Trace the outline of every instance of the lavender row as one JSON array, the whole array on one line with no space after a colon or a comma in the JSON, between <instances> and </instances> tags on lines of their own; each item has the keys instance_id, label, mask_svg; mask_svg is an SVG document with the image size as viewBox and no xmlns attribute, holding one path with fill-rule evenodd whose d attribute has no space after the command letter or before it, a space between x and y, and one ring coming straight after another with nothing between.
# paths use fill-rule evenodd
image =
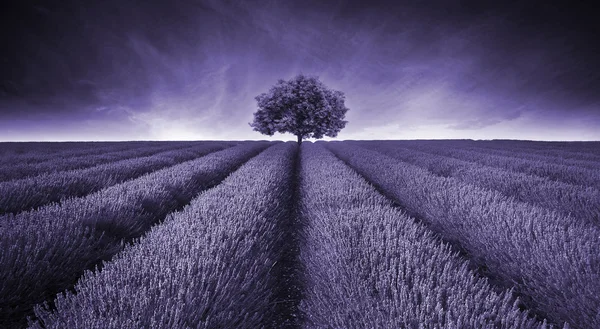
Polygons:
<instances>
[{"instance_id":1,"label":"lavender row","mask_svg":"<svg viewBox=\"0 0 600 329\"><path fill-rule=\"evenodd\" d=\"M510 141L494 140L490 141L456 140L399 140L395 141L377 141L385 143L396 143L405 147L409 145L416 146L424 146L469 149L475 149L491 151L505 151L518 154L528 154L532 157L536 155L543 157L549 157L569 162L569 161L582 162L585 164L596 163L600 162L600 154L589 153L577 147L578 143L573 143L562 145L557 142L549 142L549 144L542 144L541 142L529 141ZM595 147L600 150L600 143L590 143L591 147L585 148L588 149Z\"/></svg>"},{"instance_id":2,"label":"lavender row","mask_svg":"<svg viewBox=\"0 0 600 329\"><path fill-rule=\"evenodd\" d=\"M570 215L583 220L600 226L600 193L597 189L553 181L537 176L514 172L448 157L398 147L393 144L369 143L358 143L357 145L380 152L394 158L426 169L434 174L446 177L453 177L463 182L475 185L484 188L498 191L506 196L514 198L518 201L530 203L561 212L565 217Z\"/></svg>"},{"instance_id":3,"label":"lavender row","mask_svg":"<svg viewBox=\"0 0 600 329\"><path fill-rule=\"evenodd\" d=\"M87 272L75 287L76 294L69 293L57 296L55 313L41 307L35 309L40 322L32 324L30 328L83 328L87 329L134 328L249 328L280 327L272 322L274 305L272 268L278 256L281 239L278 224L288 214L285 207L290 197L289 185L293 169L293 160L297 147L292 143L282 143L267 150L248 162L217 186L203 193L191 202L183 211L169 215L163 224L155 227L143 238L121 253L100 272Z\"/></svg>"},{"instance_id":4,"label":"lavender row","mask_svg":"<svg viewBox=\"0 0 600 329\"><path fill-rule=\"evenodd\" d=\"M0 166L0 182L17 179L49 173L66 171L70 170L81 169L121 160L133 158L149 156L161 152L176 150L185 148L189 148L195 144L191 143L178 143L171 145L152 146L100 153L78 156L72 156L58 155L52 160L42 162L30 163L15 163L8 165ZM213 145L216 143L202 143ZM215 144L222 145L220 142Z\"/></svg>"},{"instance_id":5,"label":"lavender row","mask_svg":"<svg viewBox=\"0 0 600 329\"><path fill-rule=\"evenodd\" d=\"M230 148L148 174L133 180L107 188L83 198L68 199L60 205L52 204L38 210L0 218L0 328L2 319L21 320L38 303L71 286L83 272L104 260L108 259L123 248L122 242L140 236L154 224L160 221L169 213L188 203L201 191L218 183L239 166L272 144L268 143L251 143Z\"/></svg>"},{"instance_id":6,"label":"lavender row","mask_svg":"<svg viewBox=\"0 0 600 329\"><path fill-rule=\"evenodd\" d=\"M223 149L224 145L212 144L202 144L189 148L162 152L150 156L128 159L83 169L44 174L39 176L4 182L0 182L0 214L14 213L39 207L52 202L57 202L69 197L80 197L102 189L143 175L148 173L211 153Z\"/></svg>"},{"instance_id":7,"label":"lavender row","mask_svg":"<svg viewBox=\"0 0 600 329\"><path fill-rule=\"evenodd\" d=\"M526 144L522 147L516 146L512 144L482 143L484 144L477 143L472 146L484 146L488 149L513 150L522 153L526 153L534 155L549 156L558 158L567 159L578 161L595 162L600 162L600 154L594 153L588 153L584 150L577 149L576 144L570 144L569 147L553 147L537 148L533 145ZM600 144L594 144L596 149L600 149Z\"/></svg>"},{"instance_id":8,"label":"lavender row","mask_svg":"<svg viewBox=\"0 0 600 329\"><path fill-rule=\"evenodd\" d=\"M487 146L500 147L507 147L513 149L549 151L563 151L574 152L584 154L593 154L600 155L600 143L596 141L595 142L573 141L557 142L559 141L538 141L516 140L493 140L489 141L478 141L475 143L481 143Z\"/></svg>"},{"instance_id":9,"label":"lavender row","mask_svg":"<svg viewBox=\"0 0 600 329\"><path fill-rule=\"evenodd\" d=\"M574 166L596 170L600 168L600 156L587 153L576 152L576 148L555 148L535 149L536 142L531 142L522 146L506 143L498 143L483 141L458 141L438 140L436 141L419 141L418 143L407 141L407 143L422 144L441 147L458 148L477 152L481 153L520 158L529 160L560 164L570 166ZM398 141L401 145L404 141Z\"/></svg>"},{"instance_id":10,"label":"lavender row","mask_svg":"<svg viewBox=\"0 0 600 329\"><path fill-rule=\"evenodd\" d=\"M600 189L600 171L577 167L524 159L516 159L510 157L486 154L439 145L419 143L401 143L402 146L438 155L442 155L459 159L478 163L488 166L547 178L556 181Z\"/></svg>"},{"instance_id":11,"label":"lavender row","mask_svg":"<svg viewBox=\"0 0 600 329\"><path fill-rule=\"evenodd\" d=\"M412 214L420 218L448 241L460 244L476 262L480 262L499 283L514 287L523 297L526 304L542 313L554 322L561 323L565 321L575 328L600 328L600 254L600 229L578 222L552 211L515 201L497 192L476 187L454 179L435 176L421 168L394 159L377 152L341 143L329 143L329 147L333 152L399 203Z\"/></svg>"},{"instance_id":12,"label":"lavender row","mask_svg":"<svg viewBox=\"0 0 600 329\"><path fill-rule=\"evenodd\" d=\"M104 147L110 145L116 145L118 142L0 142L0 156L25 155L29 153L42 154L58 153L63 151L75 149L83 150L98 147Z\"/></svg>"},{"instance_id":13,"label":"lavender row","mask_svg":"<svg viewBox=\"0 0 600 329\"><path fill-rule=\"evenodd\" d=\"M23 153L5 152L0 155L0 165L23 164L39 163L47 161L53 161L58 157L69 158L67 157L83 156L111 152L122 151L130 149L156 146L177 145L189 143L190 142L154 142L141 141L139 142L71 142L15 143Z\"/></svg>"},{"instance_id":14,"label":"lavender row","mask_svg":"<svg viewBox=\"0 0 600 329\"><path fill-rule=\"evenodd\" d=\"M468 269L468 263L433 236L429 230L393 207L391 203L356 173L321 146L305 143L302 148L301 210L307 222L306 241L300 255L306 269L307 286L301 306L307 320L306 328L521 328L550 328L544 323L536 322L520 311L510 291L495 292L485 279L478 277Z\"/></svg>"},{"instance_id":15,"label":"lavender row","mask_svg":"<svg viewBox=\"0 0 600 329\"><path fill-rule=\"evenodd\" d=\"M555 155L551 155L546 152L540 152L533 150L504 149L481 147L470 147L466 150L482 153L509 157L535 161L539 161L547 163L553 163L568 166L572 166L594 170L600 170L600 157L596 160L582 160L569 158L565 156L566 151L560 151Z\"/></svg>"}]
</instances>

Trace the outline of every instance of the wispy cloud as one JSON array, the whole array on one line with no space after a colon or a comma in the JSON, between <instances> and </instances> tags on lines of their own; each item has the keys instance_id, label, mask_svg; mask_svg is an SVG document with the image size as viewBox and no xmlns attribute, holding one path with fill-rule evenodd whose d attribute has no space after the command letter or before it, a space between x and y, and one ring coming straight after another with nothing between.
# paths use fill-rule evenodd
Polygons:
<instances>
[{"instance_id":1,"label":"wispy cloud","mask_svg":"<svg viewBox=\"0 0 600 329\"><path fill-rule=\"evenodd\" d=\"M55 35L30 36L19 50L23 58L13 70L0 81L0 117L4 126L23 125L22 129L0 132L0 138L26 136L45 123L48 136L54 133L49 120L84 122L89 131L102 131L101 127L112 127L111 134L129 138L156 139L247 138L268 138L250 130L247 124L256 108L255 96L265 91L280 78L287 79L299 73L318 75L329 87L346 92L349 125L339 136L388 136L400 129L404 138L429 134L433 136L504 136L500 128L517 133L507 127L530 124L530 131L542 132L567 121L582 131L593 131L600 122L599 74L600 69L585 67L595 62L579 49L575 37L550 27L540 32L522 21L520 5L497 7L476 6L462 8L443 2L435 4L377 1L367 3L351 0L329 2L307 1L194 1L177 0L171 5L152 3L135 6L113 1L44 8L41 20L49 26L71 18L69 28ZM126 123L135 133L129 134L119 131ZM539 26L548 26L544 21L531 21Z\"/></svg>"}]
</instances>

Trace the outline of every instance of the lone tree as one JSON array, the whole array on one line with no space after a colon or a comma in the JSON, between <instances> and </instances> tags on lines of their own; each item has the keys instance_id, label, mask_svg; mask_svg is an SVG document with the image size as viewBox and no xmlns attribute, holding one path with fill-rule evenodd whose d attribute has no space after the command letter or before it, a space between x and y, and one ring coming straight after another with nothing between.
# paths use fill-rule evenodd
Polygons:
<instances>
[{"instance_id":1,"label":"lone tree","mask_svg":"<svg viewBox=\"0 0 600 329\"><path fill-rule=\"evenodd\" d=\"M254 130L266 135L272 136L275 132L290 133L296 135L299 146L304 138L322 138L323 136L336 137L338 132L348 123L343 120L348 109L344 106L345 97L343 92L329 89L316 77L310 77L301 74L288 81L280 79L267 93L263 93L254 98L258 101L259 110L254 113L254 120L250 125Z\"/></svg>"}]
</instances>

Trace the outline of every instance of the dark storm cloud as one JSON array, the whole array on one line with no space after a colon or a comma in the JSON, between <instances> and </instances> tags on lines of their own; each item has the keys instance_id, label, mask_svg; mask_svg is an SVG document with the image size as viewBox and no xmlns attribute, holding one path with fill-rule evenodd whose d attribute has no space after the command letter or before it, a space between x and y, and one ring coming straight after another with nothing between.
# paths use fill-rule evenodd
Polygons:
<instances>
[{"instance_id":1,"label":"dark storm cloud","mask_svg":"<svg viewBox=\"0 0 600 329\"><path fill-rule=\"evenodd\" d=\"M436 3L417 1L183 1L108 1L20 2L17 9L3 10L0 92L0 117L4 126L31 121L30 127L47 124L45 131L52 132L51 120L85 122L90 126L105 125L118 135L126 124L135 127L137 135L128 138L259 138L246 126L255 108L254 96L266 90L279 78L287 79L300 72L319 75L326 84L347 94L349 126L339 135L360 136L361 132L398 126L406 128L433 125L459 131L481 130L506 123L535 122L549 125L558 121L571 121L587 129L600 122L600 69L598 65L598 44L592 36L599 34L592 12L580 5L557 5L528 2L442 1Z\"/></svg>"}]
</instances>

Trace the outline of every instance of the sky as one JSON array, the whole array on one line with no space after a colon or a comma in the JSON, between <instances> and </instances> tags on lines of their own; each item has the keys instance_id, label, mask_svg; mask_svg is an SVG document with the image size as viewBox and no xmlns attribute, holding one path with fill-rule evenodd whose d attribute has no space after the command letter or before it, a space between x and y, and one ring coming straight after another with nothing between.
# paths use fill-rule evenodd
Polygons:
<instances>
[{"instance_id":1,"label":"sky","mask_svg":"<svg viewBox=\"0 0 600 329\"><path fill-rule=\"evenodd\" d=\"M318 76L327 87L345 92L348 123L335 139L517 139L540 140L600 140L600 28L590 4L584 2L482 1L368 1L180 0L34 1L24 0L0 9L1 40L0 61L0 141L59 140L275 140L296 140L290 135L263 136L248 125L258 107L254 97L266 91L280 79L288 80L300 73Z\"/></svg>"}]
</instances>

